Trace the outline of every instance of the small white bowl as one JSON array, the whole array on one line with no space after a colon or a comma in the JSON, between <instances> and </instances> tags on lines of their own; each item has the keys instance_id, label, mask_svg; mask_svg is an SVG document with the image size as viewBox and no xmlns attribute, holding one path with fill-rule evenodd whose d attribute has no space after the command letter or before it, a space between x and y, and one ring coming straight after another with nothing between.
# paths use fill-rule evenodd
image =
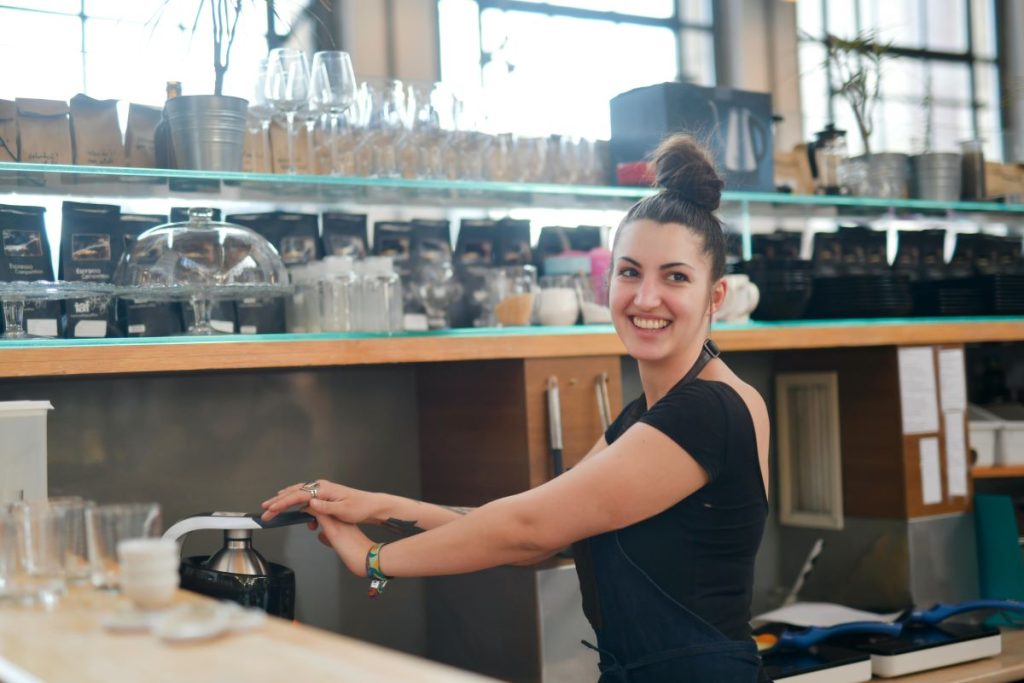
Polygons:
<instances>
[{"instance_id":1,"label":"small white bowl","mask_svg":"<svg viewBox=\"0 0 1024 683\"><path fill-rule=\"evenodd\" d=\"M157 538L136 538L120 541L117 546L117 556L120 562L141 560L151 558L180 558L180 552L177 542L169 539Z\"/></svg>"},{"instance_id":2,"label":"small white bowl","mask_svg":"<svg viewBox=\"0 0 1024 683\"><path fill-rule=\"evenodd\" d=\"M179 584L178 576L175 576L171 579L160 578L156 579L134 579L130 577L122 577L121 584L121 592L136 605L143 609L156 609L167 606L171 602Z\"/></svg>"}]
</instances>

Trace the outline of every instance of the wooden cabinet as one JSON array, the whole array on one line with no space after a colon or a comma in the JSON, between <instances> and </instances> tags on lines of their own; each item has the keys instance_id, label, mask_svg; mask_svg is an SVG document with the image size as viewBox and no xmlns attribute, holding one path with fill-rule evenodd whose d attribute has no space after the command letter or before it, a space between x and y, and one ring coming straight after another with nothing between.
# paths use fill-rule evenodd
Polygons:
<instances>
[{"instance_id":1,"label":"wooden cabinet","mask_svg":"<svg viewBox=\"0 0 1024 683\"><path fill-rule=\"evenodd\" d=\"M621 410L621 363L619 355L576 358L548 358L432 364L418 366L419 425L423 497L428 501L476 507L496 498L517 493L544 483L553 475L549 438L549 427L546 389L549 377L557 377L560 397L565 467L571 467L584 456L603 433L596 384L605 376L612 418Z\"/></svg>"}]
</instances>

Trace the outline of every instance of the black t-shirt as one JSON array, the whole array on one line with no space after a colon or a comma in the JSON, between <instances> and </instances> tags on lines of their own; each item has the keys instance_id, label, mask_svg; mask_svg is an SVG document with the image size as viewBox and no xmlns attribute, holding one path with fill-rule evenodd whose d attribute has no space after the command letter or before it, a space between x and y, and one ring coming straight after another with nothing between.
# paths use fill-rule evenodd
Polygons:
<instances>
[{"instance_id":1,"label":"black t-shirt","mask_svg":"<svg viewBox=\"0 0 1024 683\"><path fill-rule=\"evenodd\" d=\"M755 558L762 536L768 508L759 461L755 430L750 412L740 395L729 384L698 379L673 389L648 410L643 395L628 405L606 431L605 438L610 445L635 422L643 422L663 432L694 458L707 473L709 481L704 487L661 513L617 532L624 550L666 593L733 640L750 639L749 625Z\"/></svg>"}]
</instances>

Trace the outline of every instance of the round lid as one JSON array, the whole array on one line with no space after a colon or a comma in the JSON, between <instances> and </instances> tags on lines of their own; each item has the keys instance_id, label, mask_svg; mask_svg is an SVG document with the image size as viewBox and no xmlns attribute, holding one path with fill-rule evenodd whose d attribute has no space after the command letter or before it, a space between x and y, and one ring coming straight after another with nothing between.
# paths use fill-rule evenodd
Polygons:
<instances>
[{"instance_id":1,"label":"round lid","mask_svg":"<svg viewBox=\"0 0 1024 683\"><path fill-rule=\"evenodd\" d=\"M816 139L820 142L846 136L846 130L837 129L833 123L828 123L823 130L819 131L815 134Z\"/></svg>"},{"instance_id":2,"label":"round lid","mask_svg":"<svg viewBox=\"0 0 1024 683\"><path fill-rule=\"evenodd\" d=\"M213 210L206 208L189 209L189 221L159 225L140 234L133 245L122 257L114 276L115 284L142 289L147 295L162 293L168 295L231 290L230 294L258 293L288 290L288 275L285 265L274 247L257 232L239 225L212 220Z\"/></svg>"}]
</instances>

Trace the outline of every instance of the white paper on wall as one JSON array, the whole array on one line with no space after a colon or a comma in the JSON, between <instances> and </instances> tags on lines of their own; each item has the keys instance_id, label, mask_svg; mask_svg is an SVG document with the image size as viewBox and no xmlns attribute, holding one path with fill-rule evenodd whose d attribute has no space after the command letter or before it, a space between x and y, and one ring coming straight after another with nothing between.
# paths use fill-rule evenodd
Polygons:
<instances>
[{"instance_id":1,"label":"white paper on wall","mask_svg":"<svg viewBox=\"0 0 1024 683\"><path fill-rule=\"evenodd\" d=\"M944 412L946 456L946 467L948 488L950 496L966 497L968 493L967 473L968 469L966 453L966 443L964 429L964 413L957 411Z\"/></svg>"},{"instance_id":2,"label":"white paper on wall","mask_svg":"<svg viewBox=\"0 0 1024 683\"><path fill-rule=\"evenodd\" d=\"M943 501L938 439L934 437L922 438L919 443L919 453L923 503L927 505L939 504Z\"/></svg>"},{"instance_id":3,"label":"white paper on wall","mask_svg":"<svg viewBox=\"0 0 1024 683\"><path fill-rule=\"evenodd\" d=\"M933 361L933 347L901 347L898 352L900 394L903 434L937 433L939 429L939 421L936 391L936 379Z\"/></svg>"},{"instance_id":4,"label":"white paper on wall","mask_svg":"<svg viewBox=\"0 0 1024 683\"><path fill-rule=\"evenodd\" d=\"M965 381L965 373L964 354L962 349L945 349L938 352L940 395L941 410L945 413L952 411L966 411L967 405L967 395Z\"/></svg>"}]
</instances>

